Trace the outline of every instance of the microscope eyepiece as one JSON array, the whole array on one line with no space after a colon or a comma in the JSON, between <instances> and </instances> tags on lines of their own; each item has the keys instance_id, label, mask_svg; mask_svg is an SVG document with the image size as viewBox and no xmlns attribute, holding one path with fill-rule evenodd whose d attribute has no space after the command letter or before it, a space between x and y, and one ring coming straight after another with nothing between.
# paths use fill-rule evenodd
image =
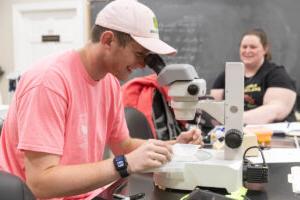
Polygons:
<instances>
[{"instance_id":1,"label":"microscope eyepiece","mask_svg":"<svg viewBox=\"0 0 300 200\"><path fill-rule=\"evenodd\" d=\"M156 74L159 74L160 72L166 65L163 59L157 54L149 54L145 59L145 64L149 67L154 70Z\"/></svg>"}]
</instances>

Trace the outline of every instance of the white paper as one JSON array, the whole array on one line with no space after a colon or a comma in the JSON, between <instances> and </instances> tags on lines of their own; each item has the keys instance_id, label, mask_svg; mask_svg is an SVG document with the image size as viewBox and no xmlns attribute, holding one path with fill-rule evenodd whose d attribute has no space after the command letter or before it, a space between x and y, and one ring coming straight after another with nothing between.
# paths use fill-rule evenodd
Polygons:
<instances>
[{"instance_id":1,"label":"white paper","mask_svg":"<svg viewBox=\"0 0 300 200\"><path fill-rule=\"evenodd\" d=\"M294 193L298 193L299 195L300 191L300 166L294 166L292 167L291 168L291 174L288 174L288 182L291 183L292 183L292 188Z\"/></svg>"},{"instance_id":2,"label":"white paper","mask_svg":"<svg viewBox=\"0 0 300 200\"><path fill-rule=\"evenodd\" d=\"M300 137L300 122L290 122L292 123L286 122L283 122L279 123L272 123L268 124L254 125L247 125L246 128L267 128L272 130L273 131L283 132L287 134L288 135L299 135Z\"/></svg>"},{"instance_id":3,"label":"white paper","mask_svg":"<svg viewBox=\"0 0 300 200\"><path fill-rule=\"evenodd\" d=\"M265 159L267 163L285 163L296 162L300 162L300 149L290 148L270 148L272 149L263 150L263 152ZM260 155L260 153L258 157L248 157L249 160L255 163L262 163L262 159Z\"/></svg>"}]
</instances>

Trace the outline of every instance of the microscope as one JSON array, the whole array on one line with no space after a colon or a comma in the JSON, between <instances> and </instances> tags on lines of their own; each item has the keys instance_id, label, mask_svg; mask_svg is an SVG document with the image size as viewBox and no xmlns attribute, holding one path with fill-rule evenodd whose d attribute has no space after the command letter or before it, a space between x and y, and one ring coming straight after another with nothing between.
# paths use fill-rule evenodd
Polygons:
<instances>
[{"instance_id":1,"label":"microscope","mask_svg":"<svg viewBox=\"0 0 300 200\"><path fill-rule=\"evenodd\" d=\"M173 109L177 120L193 120L198 109L204 110L220 122L225 125L225 137L224 139L225 145L224 149L219 150L211 149L199 149L195 156L200 159L174 163L169 169L168 165L154 172L154 180L155 184L162 188L185 190L193 190L196 186L218 188L226 189L229 193L237 190L243 186L243 151L242 147L243 139L243 117L244 75L244 67L243 63L237 62L227 62L225 68L225 100L221 102L200 98L206 96L206 80L200 79L194 67L188 64L172 64L155 71L158 73L158 83L163 86L169 86L168 94L171 98L170 105ZM205 157L204 155L210 155Z\"/></svg>"}]
</instances>

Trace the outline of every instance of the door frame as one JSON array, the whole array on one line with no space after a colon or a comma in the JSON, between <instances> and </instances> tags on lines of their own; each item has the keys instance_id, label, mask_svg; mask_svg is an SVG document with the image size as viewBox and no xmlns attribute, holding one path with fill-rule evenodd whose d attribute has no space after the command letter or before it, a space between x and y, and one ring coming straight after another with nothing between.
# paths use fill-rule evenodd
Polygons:
<instances>
[{"instance_id":1,"label":"door frame","mask_svg":"<svg viewBox=\"0 0 300 200\"><path fill-rule=\"evenodd\" d=\"M82 47L87 40L89 27L88 18L88 11L86 1L82 0L70 0L54 1L49 0L41 2L33 3L19 3L13 4L12 8L13 20L13 37L14 67L15 71L17 68L15 67L19 65L18 61L16 60L19 54L21 53L18 46L22 44L20 34L22 34L22 27L24 26L24 22L22 16L24 12L46 11L65 10L76 10L76 14L78 21L78 32L75 33L78 35L78 44Z\"/></svg>"}]
</instances>

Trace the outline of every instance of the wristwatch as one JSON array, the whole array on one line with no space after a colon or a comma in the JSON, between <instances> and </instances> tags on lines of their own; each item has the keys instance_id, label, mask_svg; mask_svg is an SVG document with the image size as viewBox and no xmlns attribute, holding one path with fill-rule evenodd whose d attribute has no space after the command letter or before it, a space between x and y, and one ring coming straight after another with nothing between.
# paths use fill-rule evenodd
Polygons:
<instances>
[{"instance_id":1,"label":"wristwatch","mask_svg":"<svg viewBox=\"0 0 300 200\"><path fill-rule=\"evenodd\" d=\"M125 156L123 155L119 155L121 156L116 156L113 160L113 161L115 168L119 173L122 178L124 178L128 176L129 176L129 174L127 170L128 164Z\"/></svg>"}]
</instances>

